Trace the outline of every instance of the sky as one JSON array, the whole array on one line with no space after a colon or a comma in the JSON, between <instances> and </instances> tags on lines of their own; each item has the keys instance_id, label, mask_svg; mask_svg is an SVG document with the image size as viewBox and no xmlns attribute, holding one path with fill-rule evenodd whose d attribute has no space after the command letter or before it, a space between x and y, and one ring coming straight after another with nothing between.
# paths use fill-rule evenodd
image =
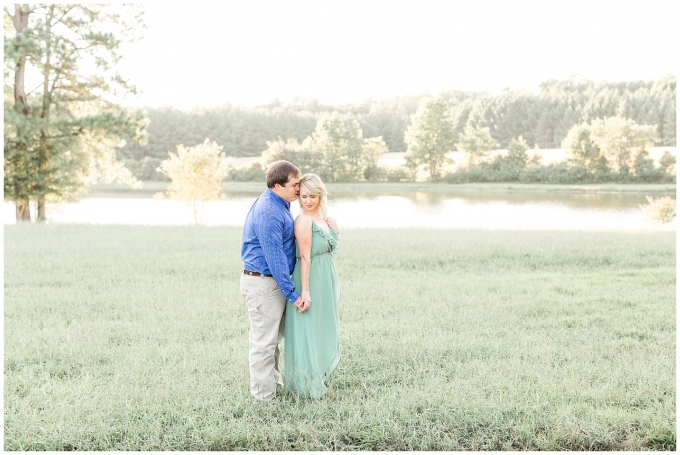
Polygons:
<instances>
[{"instance_id":1,"label":"sky","mask_svg":"<svg viewBox=\"0 0 680 455\"><path fill-rule=\"evenodd\" d=\"M143 40L126 46L120 71L138 87L142 95L126 104L154 107L168 105L180 109L228 104L252 107L275 100L318 99L321 104L357 103L366 98L385 99L419 93L433 94L448 90L500 92L504 89L538 91L538 83L551 79L564 79L577 74L595 81L654 80L678 72L680 1L656 0L627 1L595 0L445 0L357 0L297 1L242 0L215 2L144 2L146 28Z\"/></svg>"}]
</instances>

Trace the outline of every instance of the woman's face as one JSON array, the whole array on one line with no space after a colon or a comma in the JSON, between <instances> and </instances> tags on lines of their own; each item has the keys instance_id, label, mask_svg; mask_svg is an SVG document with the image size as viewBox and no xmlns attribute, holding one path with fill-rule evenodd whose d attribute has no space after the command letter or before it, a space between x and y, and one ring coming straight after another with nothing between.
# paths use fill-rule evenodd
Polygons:
<instances>
[{"instance_id":1,"label":"woman's face","mask_svg":"<svg viewBox=\"0 0 680 455\"><path fill-rule=\"evenodd\" d=\"M301 187L300 190L300 195L299 195L301 207L308 212L314 212L318 209L319 201L320 201L319 196L311 195L306 189Z\"/></svg>"}]
</instances>

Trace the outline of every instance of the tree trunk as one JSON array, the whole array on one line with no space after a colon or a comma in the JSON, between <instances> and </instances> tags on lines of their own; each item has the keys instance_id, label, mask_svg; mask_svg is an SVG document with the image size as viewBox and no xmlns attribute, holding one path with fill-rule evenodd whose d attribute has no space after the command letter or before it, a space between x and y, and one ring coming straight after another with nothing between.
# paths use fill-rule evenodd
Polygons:
<instances>
[{"instance_id":1,"label":"tree trunk","mask_svg":"<svg viewBox=\"0 0 680 455\"><path fill-rule=\"evenodd\" d=\"M45 201L45 197L44 195L40 195L39 197L38 195L38 207L36 221L39 222L45 222L46 220L45 207L46 206Z\"/></svg>"},{"instance_id":2,"label":"tree trunk","mask_svg":"<svg viewBox=\"0 0 680 455\"><path fill-rule=\"evenodd\" d=\"M54 16L55 5L51 5L48 17L45 24L46 30L45 53L45 62L43 72L43 96L41 117L45 120L43 128L43 139L47 134L45 127L49 120L50 115L51 96L51 92L49 88L49 78L51 71L51 49L52 39L51 29Z\"/></svg>"},{"instance_id":3,"label":"tree trunk","mask_svg":"<svg viewBox=\"0 0 680 455\"><path fill-rule=\"evenodd\" d=\"M25 75L26 57L21 57L16 65L15 72L15 84L14 88L15 104L15 109L25 115L28 115L28 106L25 91ZM12 17L16 32L18 34L22 33L28 26L28 22L30 11L27 5L23 5L15 4L15 15Z\"/></svg>"},{"instance_id":4,"label":"tree trunk","mask_svg":"<svg viewBox=\"0 0 680 455\"><path fill-rule=\"evenodd\" d=\"M28 105L25 93L24 83L26 58L22 56L17 63L15 71L15 85L14 89L15 105L16 110L24 115L28 115Z\"/></svg>"},{"instance_id":5,"label":"tree trunk","mask_svg":"<svg viewBox=\"0 0 680 455\"><path fill-rule=\"evenodd\" d=\"M14 99L15 97L15 110L23 115L28 115L29 109L25 92L25 79L26 57L22 56L16 63L15 72ZM15 28L17 34L21 34L28 26L28 22L30 11L28 5L23 5L15 4L15 13L12 18ZM30 216L29 199L20 199L15 201L16 207L16 216L17 222L31 222ZM17 125L17 134L20 138L22 134ZM20 193L25 193L26 188L22 188Z\"/></svg>"},{"instance_id":6,"label":"tree trunk","mask_svg":"<svg viewBox=\"0 0 680 455\"><path fill-rule=\"evenodd\" d=\"M26 221L30 222L31 220L30 218L29 201L28 199L20 201L16 201L16 218L17 222L26 222Z\"/></svg>"}]
</instances>

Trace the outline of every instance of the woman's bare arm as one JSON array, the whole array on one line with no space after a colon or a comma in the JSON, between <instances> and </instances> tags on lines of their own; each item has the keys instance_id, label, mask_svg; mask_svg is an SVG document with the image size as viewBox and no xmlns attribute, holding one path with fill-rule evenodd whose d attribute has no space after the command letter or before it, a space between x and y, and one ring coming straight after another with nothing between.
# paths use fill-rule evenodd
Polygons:
<instances>
[{"instance_id":1,"label":"woman's bare arm","mask_svg":"<svg viewBox=\"0 0 680 455\"><path fill-rule=\"evenodd\" d=\"M312 227L312 219L306 215L300 215L295 222L295 237L297 241L300 255L300 269L301 295L303 302L299 308L300 313L306 311L309 307L311 303L311 298L309 288L309 278L311 266Z\"/></svg>"}]
</instances>

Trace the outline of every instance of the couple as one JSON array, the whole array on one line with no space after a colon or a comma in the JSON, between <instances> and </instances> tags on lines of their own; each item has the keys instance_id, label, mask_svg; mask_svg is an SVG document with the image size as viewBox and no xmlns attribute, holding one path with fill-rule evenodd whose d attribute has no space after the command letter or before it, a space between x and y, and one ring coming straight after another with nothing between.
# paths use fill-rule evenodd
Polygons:
<instances>
[{"instance_id":1,"label":"couple","mask_svg":"<svg viewBox=\"0 0 680 455\"><path fill-rule=\"evenodd\" d=\"M249 345L250 390L256 402L274 400L277 384L283 386L282 376L279 367L279 343L285 338L285 370L286 388L304 398L320 398L325 394L331 375L340 361L337 305L340 297L340 287L332 256L339 240L339 229L335 219L326 216L327 192L321 179L315 174L301 175L300 170L290 162L278 161L269 166L266 175L267 190L254 202L246 218L242 240L242 257L244 268L240 280L240 289L246 300L250 322ZM301 213L294 221L290 211L290 203L299 199Z\"/></svg>"}]
</instances>

